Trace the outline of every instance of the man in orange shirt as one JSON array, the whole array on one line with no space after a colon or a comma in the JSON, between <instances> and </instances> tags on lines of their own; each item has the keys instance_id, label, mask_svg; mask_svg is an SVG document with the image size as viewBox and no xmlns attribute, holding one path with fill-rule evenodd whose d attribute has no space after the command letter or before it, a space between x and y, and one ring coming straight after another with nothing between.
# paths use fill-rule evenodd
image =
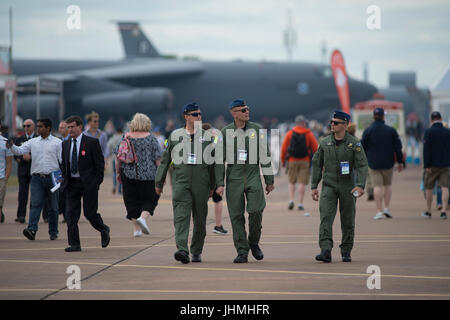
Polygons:
<instances>
[{"instance_id":1,"label":"man in orange shirt","mask_svg":"<svg viewBox=\"0 0 450 320\"><path fill-rule=\"evenodd\" d=\"M290 198L288 209L291 210L294 208L294 199L296 183L299 183L299 199L298 210L304 210L303 201L306 185L308 185L310 177L310 161L313 155L318 150L318 143L314 135L311 130L307 128L307 119L302 115L300 115L295 118L296 125L293 129L287 132L282 145L281 154L281 158L283 167L286 167L286 160L288 163L288 174Z\"/></svg>"}]
</instances>

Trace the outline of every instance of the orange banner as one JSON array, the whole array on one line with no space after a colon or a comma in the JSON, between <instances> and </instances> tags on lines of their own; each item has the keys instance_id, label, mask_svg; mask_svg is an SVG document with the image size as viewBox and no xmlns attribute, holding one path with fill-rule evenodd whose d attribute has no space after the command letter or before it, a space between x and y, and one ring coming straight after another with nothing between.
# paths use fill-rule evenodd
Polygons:
<instances>
[{"instance_id":1,"label":"orange banner","mask_svg":"<svg viewBox=\"0 0 450 320\"><path fill-rule=\"evenodd\" d=\"M346 73L344 61L342 53L338 50L334 50L331 57L331 66L339 98L341 105L342 111L350 114L350 99L348 83L348 78Z\"/></svg>"}]
</instances>

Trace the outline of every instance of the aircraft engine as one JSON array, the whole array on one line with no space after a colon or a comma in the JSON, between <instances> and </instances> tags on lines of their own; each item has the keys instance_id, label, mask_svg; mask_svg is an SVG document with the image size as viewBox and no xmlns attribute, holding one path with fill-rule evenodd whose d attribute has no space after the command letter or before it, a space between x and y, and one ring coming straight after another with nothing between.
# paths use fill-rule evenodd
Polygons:
<instances>
[{"instance_id":1,"label":"aircraft engine","mask_svg":"<svg viewBox=\"0 0 450 320\"><path fill-rule=\"evenodd\" d=\"M122 116L129 117L138 112L145 113L150 115L154 114L165 113L171 109L173 100L171 90L166 88L147 88L141 89L138 88L129 90L114 92L109 92L94 94L87 96L82 99L82 107L85 113L88 113L94 110L100 114L105 113L116 116Z\"/></svg>"}]
</instances>

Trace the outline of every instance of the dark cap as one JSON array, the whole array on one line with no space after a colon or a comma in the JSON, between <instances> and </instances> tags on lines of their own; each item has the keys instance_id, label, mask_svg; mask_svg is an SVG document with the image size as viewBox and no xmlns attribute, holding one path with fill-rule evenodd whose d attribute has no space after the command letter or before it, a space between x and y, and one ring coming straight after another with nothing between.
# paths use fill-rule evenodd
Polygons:
<instances>
[{"instance_id":1,"label":"dark cap","mask_svg":"<svg viewBox=\"0 0 450 320\"><path fill-rule=\"evenodd\" d=\"M183 107L183 113L185 113L190 112L195 110L199 110L199 107L197 103L193 102L188 104Z\"/></svg>"},{"instance_id":2,"label":"dark cap","mask_svg":"<svg viewBox=\"0 0 450 320\"><path fill-rule=\"evenodd\" d=\"M337 110L335 110L333 116L333 118L335 118L347 121L348 122L351 118L352 117L348 114L344 112Z\"/></svg>"},{"instance_id":3,"label":"dark cap","mask_svg":"<svg viewBox=\"0 0 450 320\"><path fill-rule=\"evenodd\" d=\"M296 124L297 123L306 122L309 121L302 115L298 115L295 119Z\"/></svg>"},{"instance_id":4,"label":"dark cap","mask_svg":"<svg viewBox=\"0 0 450 320\"><path fill-rule=\"evenodd\" d=\"M242 99L237 99L233 100L230 104L230 109L235 108L233 107L246 106L246 104L244 100Z\"/></svg>"},{"instance_id":5,"label":"dark cap","mask_svg":"<svg viewBox=\"0 0 450 320\"><path fill-rule=\"evenodd\" d=\"M379 107L377 108L373 111L373 115L378 116L384 116L385 112L383 108Z\"/></svg>"},{"instance_id":6,"label":"dark cap","mask_svg":"<svg viewBox=\"0 0 450 320\"><path fill-rule=\"evenodd\" d=\"M435 111L431 113L431 120L441 120L442 118L440 112L436 111Z\"/></svg>"}]
</instances>

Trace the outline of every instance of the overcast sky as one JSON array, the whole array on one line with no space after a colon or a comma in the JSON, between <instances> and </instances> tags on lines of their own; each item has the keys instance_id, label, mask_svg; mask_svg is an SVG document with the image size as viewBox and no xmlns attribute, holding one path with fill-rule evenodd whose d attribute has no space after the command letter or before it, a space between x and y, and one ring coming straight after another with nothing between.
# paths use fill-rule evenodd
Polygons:
<instances>
[{"instance_id":1,"label":"overcast sky","mask_svg":"<svg viewBox=\"0 0 450 320\"><path fill-rule=\"evenodd\" d=\"M348 72L353 78L363 79L363 63L368 62L369 81L380 87L388 86L388 75L390 71L416 71L418 86L427 87L434 83L450 63L450 0L397 0L393 1L339 0L328 1L292 0L141 0L102 1L26 0L2 0L0 4L0 46L9 44L8 23L8 8L13 7L13 20L14 40L13 57L18 58L112 59L123 58L123 51L117 27L110 20L142 21L141 26L160 53L180 56L196 56L204 60L228 61L232 59L282 61L287 61L287 56L283 41L283 33L288 24L287 9L292 12L292 25L297 34L297 43L293 51L293 61L322 62L321 46L325 40L328 51L325 59L328 63L332 49L339 48L343 53ZM81 10L81 30L69 30L65 24L70 15L65 12L69 5L78 5ZM371 4L380 7L380 30L370 30L367 26L367 20L372 16L365 11Z\"/></svg>"}]
</instances>

